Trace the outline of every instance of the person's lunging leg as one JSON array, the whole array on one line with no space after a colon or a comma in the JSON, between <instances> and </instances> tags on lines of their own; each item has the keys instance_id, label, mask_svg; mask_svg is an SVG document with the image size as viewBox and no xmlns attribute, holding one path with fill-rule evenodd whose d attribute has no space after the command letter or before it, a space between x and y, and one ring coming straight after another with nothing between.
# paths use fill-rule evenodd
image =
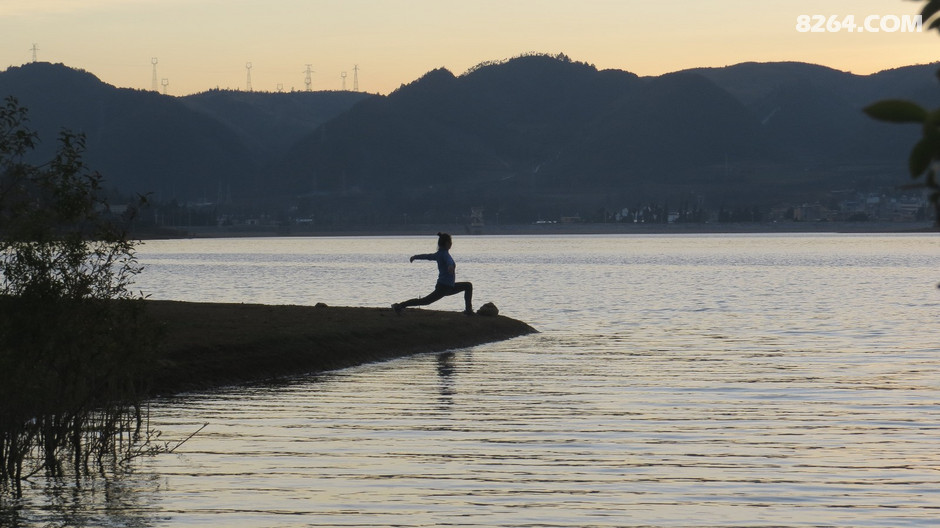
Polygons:
<instances>
[{"instance_id":1,"label":"person's lunging leg","mask_svg":"<svg viewBox=\"0 0 940 528\"><path fill-rule=\"evenodd\" d=\"M438 283L435 288L431 293L424 297L416 298L405 301L401 303L393 304L393 308L398 314L405 308L415 306L425 306L433 303L447 295L450 295L454 292L450 292L450 287Z\"/></svg>"},{"instance_id":2,"label":"person's lunging leg","mask_svg":"<svg viewBox=\"0 0 940 528\"><path fill-rule=\"evenodd\" d=\"M459 282L454 285L453 293L464 292L465 308L465 313L473 313L472 302L473 288L472 283L468 282Z\"/></svg>"},{"instance_id":3,"label":"person's lunging leg","mask_svg":"<svg viewBox=\"0 0 940 528\"><path fill-rule=\"evenodd\" d=\"M393 304L393 309L399 313L405 308L415 306L425 306L431 304L444 297L463 292L464 296L466 313L472 313L472 284L469 282L459 282L452 286L437 284L434 291L425 297L411 299L401 303Z\"/></svg>"}]
</instances>

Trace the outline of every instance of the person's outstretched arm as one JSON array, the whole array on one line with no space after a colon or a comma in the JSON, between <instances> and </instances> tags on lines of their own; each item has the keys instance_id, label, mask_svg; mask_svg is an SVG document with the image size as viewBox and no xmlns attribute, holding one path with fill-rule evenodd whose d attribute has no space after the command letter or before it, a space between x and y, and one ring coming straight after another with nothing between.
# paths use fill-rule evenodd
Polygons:
<instances>
[{"instance_id":1,"label":"person's outstretched arm","mask_svg":"<svg viewBox=\"0 0 940 528\"><path fill-rule=\"evenodd\" d=\"M410 257L410 262L412 262L417 259L420 260L436 260L436 253L432 253L434 254L424 254L414 255Z\"/></svg>"}]
</instances>

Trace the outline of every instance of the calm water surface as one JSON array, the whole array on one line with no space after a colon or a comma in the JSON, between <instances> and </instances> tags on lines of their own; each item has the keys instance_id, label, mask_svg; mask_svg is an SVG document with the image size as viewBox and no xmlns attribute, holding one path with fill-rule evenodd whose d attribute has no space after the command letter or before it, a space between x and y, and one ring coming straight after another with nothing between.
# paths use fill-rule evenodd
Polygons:
<instances>
[{"instance_id":1,"label":"calm water surface","mask_svg":"<svg viewBox=\"0 0 940 528\"><path fill-rule=\"evenodd\" d=\"M51 524L138 526L940 526L940 359L937 332L940 303L940 237L919 235L716 235L700 236L457 237L452 252L458 263L458 279L474 281L477 305L493 300L504 314L527 321L542 333L495 344L374 364L271 386L239 388L152 402L152 421L172 445L208 422L208 426L175 453L142 460L126 478L78 490L35 482L16 517L23 526ZM405 238L300 238L152 241L139 251L147 269L136 285L154 298L200 301L380 306L430 291L437 273L432 262L407 263L410 254L434 251L435 237ZM461 310L463 301L453 296L437 303L436 309Z\"/></svg>"}]
</instances>

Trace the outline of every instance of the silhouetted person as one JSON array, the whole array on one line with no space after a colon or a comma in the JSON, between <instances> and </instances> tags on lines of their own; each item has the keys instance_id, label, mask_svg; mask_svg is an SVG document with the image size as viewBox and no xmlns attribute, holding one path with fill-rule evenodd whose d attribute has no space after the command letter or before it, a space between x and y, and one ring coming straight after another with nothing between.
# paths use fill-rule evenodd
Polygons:
<instances>
[{"instance_id":1,"label":"silhouetted person","mask_svg":"<svg viewBox=\"0 0 940 528\"><path fill-rule=\"evenodd\" d=\"M438 233L438 249L437 253L416 255L410 257L410 263L417 259L436 261L439 273L437 282L434 291L425 297L412 299L399 303L392 304L392 308L399 314L407 307L428 305L444 297L463 292L465 303L465 314L473 315L472 302L472 284L468 282L455 282L456 277L455 270L456 265L449 253L452 243L451 235L445 233Z\"/></svg>"}]
</instances>

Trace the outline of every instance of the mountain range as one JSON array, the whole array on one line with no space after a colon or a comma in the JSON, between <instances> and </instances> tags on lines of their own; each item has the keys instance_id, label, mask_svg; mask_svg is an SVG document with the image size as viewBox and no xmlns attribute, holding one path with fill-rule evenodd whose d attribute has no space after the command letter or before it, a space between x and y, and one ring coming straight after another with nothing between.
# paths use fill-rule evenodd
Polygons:
<instances>
[{"instance_id":1,"label":"mountain range","mask_svg":"<svg viewBox=\"0 0 940 528\"><path fill-rule=\"evenodd\" d=\"M839 189L869 191L905 183L906 156L919 133L916 127L883 124L867 118L860 109L878 99L907 98L932 108L940 106L935 64L904 67L863 76L805 63L746 63L720 68L699 68L646 78L621 70L602 70L564 56L530 55L481 65L459 75L439 68L385 96L350 91L271 93L214 90L181 98L108 85L90 73L58 64L32 63L0 72L0 97L14 96L29 110L30 124L43 139L37 157L49 156L62 127L86 134L87 163L105 176L108 185L122 193L151 193L152 200L185 203L223 203L333 221L382 223L406 215L417 220L438 221L469 213L471 207L483 208L513 222L662 202L692 200L701 205L767 206L784 201L811 201Z\"/></svg>"}]
</instances>

